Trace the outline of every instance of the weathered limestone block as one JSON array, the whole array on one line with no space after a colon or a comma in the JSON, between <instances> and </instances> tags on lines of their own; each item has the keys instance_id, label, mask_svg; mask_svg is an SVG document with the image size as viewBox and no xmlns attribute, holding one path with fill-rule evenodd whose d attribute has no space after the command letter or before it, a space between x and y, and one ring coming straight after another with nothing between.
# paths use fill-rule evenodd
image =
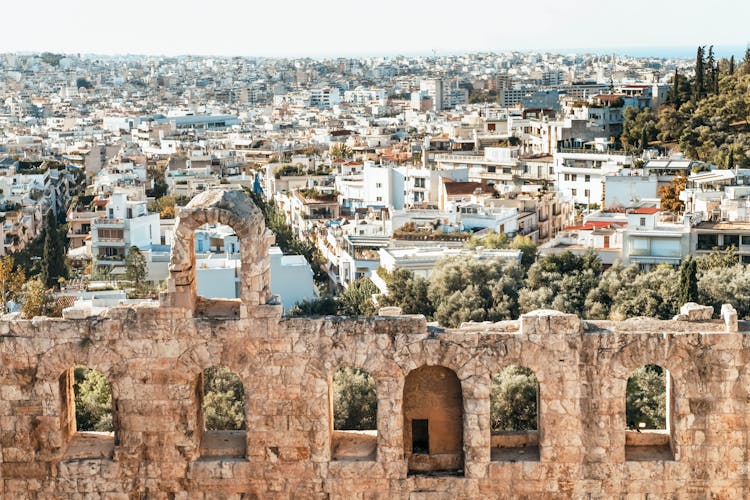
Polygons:
<instances>
[{"instance_id":1,"label":"weathered limestone block","mask_svg":"<svg viewBox=\"0 0 750 500\"><path fill-rule=\"evenodd\" d=\"M681 306L680 311L680 316L683 317L688 321L706 321L711 320L713 313L713 306L704 306L693 302L689 302Z\"/></svg>"},{"instance_id":2,"label":"weathered limestone block","mask_svg":"<svg viewBox=\"0 0 750 500\"><path fill-rule=\"evenodd\" d=\"M379 308L378 313L379 316L400 316L402 313L402 308L395 306L389 306L387 307L383 307Z\"/></svg>"},{"instance_id":3,"label":"weathered limestone block","mask_svg":"<svg viewBox=\"0 0 750 500\"><path fill-rule=\"evenodd\" d=\"M737 312L734 307L730 304L723 304L721 310L721 316L724 321L726 330L729 333L734 333L738 332L738 317Z\"/></svg>"}]
</instances>

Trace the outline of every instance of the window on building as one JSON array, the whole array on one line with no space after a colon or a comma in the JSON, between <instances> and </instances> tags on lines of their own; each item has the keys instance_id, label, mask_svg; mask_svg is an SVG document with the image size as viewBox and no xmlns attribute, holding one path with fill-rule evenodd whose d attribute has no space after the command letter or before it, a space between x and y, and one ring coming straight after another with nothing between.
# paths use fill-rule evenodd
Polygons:
<instances>
[{"instance_id":1,"label":"window on building","mask_svg":"<svg viewBox=\"0 0 750 500\"><path fill-rule=\"evenodd\" d=\"M376 201L382 202L382 198L383 197L380 196L376 197Z\"/></svg>"},{"instance_id":2,"label":"window on building","mask_svg":"<svg viewBox=\"0 0 750 500\"><path fill-rule=\"evenodd\" d=\"M718 246L718 234L699 234L697 237L697 250L710 250L713 248Z\"/></svg>"},{"instance_id":3,"label":"window on building","mask_svg":"<svg viewBox=\"0 0 750 500\"><path fill-rule=\"evenodd\" d=\"M577 174L571 174L571 181L577 181Z\"/></svg>"},{"instance_id":4,"label":"window on building","mask_svg":"<svg viewBox=\"0 0 750 500\"><path fill-rule=\"evenodd\" d=\"M639 220L639 224L642 228L643 227L646 225L646 219L645 217L641 217Z\"/></svg>"},{"instance_id":5,"label":"window on building","mask_svg":"<svg viewBox=\"0 0 750 500\"><path fill-rule=\"evenodd\" d=\"M376 188L382 188L382 183L376 183Z\"/></svg>"},{"instance_id":6,"label":"window on building","mask_svg":"<svg viewBox=\"0 0 750 500\"><path fill-rule=\"evenodd\" d=\"M538 393L539 385L536 377L530 369L516 365L511 365L492 377L490 399L491 459L495 461L539 461L538 432Z\"/></svg>"},{"instance_id":7,"label":"window on building","mask_svg":"<svg viewBox=\"0 0 750 500\"><path fill-rule=\"evenodd\" d=\"M585 174L585 178L584 181L586 182L590 182L591 178L591 176L587 174L586 176Z\"/></svg>"},{"instance_id":8,"label":"window on building","mask_svg":"<svg viewBox=\"0 0 750 500\"><path fill-rule=\"evenodd\" d=\"M571 190L572 196L576 196L577 194L577 189L573 189Z\"/></svg>"},{"instance_id":9,"label":"window on building","mask_svg":"<svg viewBox=\"0 0 750 500\"><path fill-rule=\"evenodd\" d=\"M494 166L488 166L487 168L487 172L490 173L495 173L496 171L496 167Z\"/></svg>"},{"instance_id":10,"label":"window on building","mask_svg":"<svg viewBox=\"0 0 750 500\"><path fill-rule=\"evenodd\" d=\"M201 457L244 457L246 453L246 435L245 396L243 383L237 374L224 367L216 366L204 369L199 379L199 392L201 396L201 400L199 420Z\"/></svg>"},{"instance_id":11,"label":"window on building","mask_svg":"<svg viewBox=\"0 0 750 500\"><path fill-rule=\"evenodd\" d=\"M589 196L590 198L590 191L589 189L585 189L584 192L584 196L588 198Z\"/></svg>"},{"instance_id":12,"label":"window on building","mask_svg":"<svg viewBox=\"0 0 750 500\"><path fill-rule=\"evenodd\" d=\"M374 380L365 370L349 367L344 367L336 371L331 382L331 413L333 421L333 432L331 442L331 459L336 460L375 460L377 447L377 401L376 384Z\"/></svg>"},{"instance_id":13,"label":"window on building","mask_svg":"<svg viewBox=\"0 0 750 500\"><path fill-rule=\"evenodd\" d=\"M570 179L570 174L564 174L564 179L565 181L569 181Z\"/></svg>"},{"instance_id":14,"label":"window on building","mask_svg":"<svg viewBox=\"0 0 750 500\"><path fill-rule=\"evenodd\" d=\"M736 250L739 247L740 243L740 236L738 235L734 235L726 234L724 235L723 236L723 247L727 247L734 246Z\"/></svg>"},{"instance_id":15,"label":"window on building","mask_svg":"<svg viewBox=\"0 0 750 500\"><path fill-rule=\"evenodd\" d=\"M631 461L654 460L674 460L673 443L671 433L671 408L672 404L671 383L669 372L659 365L645 365L633 371L627 381L625 399L626 426L625 459Z\"/></svg>"},{"instance_id":16,"label":"window on building","mask_svg":"<svg viewBox=\"0 0 750 500\"><path fill-rule=\"evenodd\" d=\"M67 370L60 376L59 383L61 402L61 424L63 440L66 444L65 455L66 460L89 458L112 458L116 442L114 409L111 385L105 376L98 370L79 365Z\"/></svg>"}]
</instances>

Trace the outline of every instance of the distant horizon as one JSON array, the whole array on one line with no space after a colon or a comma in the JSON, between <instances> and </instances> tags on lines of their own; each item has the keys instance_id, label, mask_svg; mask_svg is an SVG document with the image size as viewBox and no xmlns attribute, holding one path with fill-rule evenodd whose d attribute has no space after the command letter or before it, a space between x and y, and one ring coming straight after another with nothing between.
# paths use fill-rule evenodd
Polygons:
<instances>
[{"instance_id":1,"label":"distant horizon","mask_svg":"<svg viewBox=\"0 0 750 500\"><path fill-rule=\"evenodd\" d=\"M384 53L333 53L289 55L227 54L173 53L114 53L75 51L36 50L20 51L7 51L1 53L25 56L48 53L86 58L97 57L140 57L163 58L180 57L270 59L312 59L319 60L343 58L381 58L414 57L452 57L464 55L489 53L494 54L511 53L569 55L614 55L626 57L672 59L694 59L699 44L693 45L672 46L668 45L656 46L588 47L550 49L532 49L510 48L498 50L483 49L439 52L423 51ZM716 58L728 58L734 55L736 59L741 59L750 44L713 45ZM703 44L707 47L711 45Z\"/></svg>"},{"instance_id":2,"label":"distant horizon","mask_svg":"<svg viewBox=\"0 0 750 500\"><path fill-rule=\"evenodd\" d=\"M24 2L13 0L3 5L3 15L12 22L4 24L0 52L28 53L32 52L164 55L283 58L386 57L401 54L452 54L482 52L529 51L563 53L578 49L593 53L627 52L659 57L677 54L682 58L691 57L687 48L713 44L717 47L744 47L750 40L745 20L750 19L750 3L733 0L713 0L709 8L694 0L631 0L626 7L607 6L595 0L579 0L566 4L553 0L538 0L532 4L479 0L466 6L447 0L382 0L372 5L360 5L344 0L287 0L283 2L238 2L234 0L162 0L130 0L126 3L109 4L94 0L28 0ZM681 50L650 54L654 47L677 47Z\"/></svg>"}]
</instances>

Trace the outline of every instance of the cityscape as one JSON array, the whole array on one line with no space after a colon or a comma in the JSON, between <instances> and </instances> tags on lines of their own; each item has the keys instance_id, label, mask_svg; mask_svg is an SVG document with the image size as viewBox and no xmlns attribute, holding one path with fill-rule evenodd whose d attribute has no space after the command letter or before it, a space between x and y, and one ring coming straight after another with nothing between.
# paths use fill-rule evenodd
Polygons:
<instances>
[{"instance_id":1,"label":"cityscape","mask_svg":"<svg viewBox=\"0 0 750 500\"><path fill-rule=\"evenodd\" d=\"M74 18L87 28L60 38L23 39L12 31L0 57L0 498L213 499L278 498L748 498L750 349L744 335L750 332L750 44L713 27L696 40L685 34L693 24L665 28L668 44L643 25L587 47L586 41L615 27L591 6L575 15L545 1L533 41L534 23L521 6L485 6L487 17L470 23L387 1L365 28L345 4L291 6L286 26L277 6L208 5L200 31L194 4L179 12L158 4L129 41L124 26L137 22L139 9L125 9L106 35L104 16L83 0L66 10L53 6L38 22L46 31ZM304 44L305 15L316 21L326 7L325 29ZM379 43L365 31L391 22L392 38ZM722 0L709 18L731 12ZM492 36L492 16L502 16L502 27ZM160 46L145 34L163 28ZM451 38L436 35L455 23ZM655 5L655 15L676 6Z\"/></svg>"}]
</instances>

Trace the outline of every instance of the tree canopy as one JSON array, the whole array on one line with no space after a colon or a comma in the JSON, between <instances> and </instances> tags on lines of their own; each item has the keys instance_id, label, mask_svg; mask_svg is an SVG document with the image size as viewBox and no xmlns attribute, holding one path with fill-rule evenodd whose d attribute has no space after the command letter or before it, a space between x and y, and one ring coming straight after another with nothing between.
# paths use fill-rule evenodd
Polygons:
<instances>
[{"instance_id":1,"label":"tree canopy","mask_svg":"<svg viewBox=\"0 0 750 500\"><path fill-rule=\"evenodd\" d=\"M375 380L366 372L357 368L345 367L337 370L333 378L333 396L334 430L366 430L377 429L377 398Z\"/></svg>"}]
</instances>

